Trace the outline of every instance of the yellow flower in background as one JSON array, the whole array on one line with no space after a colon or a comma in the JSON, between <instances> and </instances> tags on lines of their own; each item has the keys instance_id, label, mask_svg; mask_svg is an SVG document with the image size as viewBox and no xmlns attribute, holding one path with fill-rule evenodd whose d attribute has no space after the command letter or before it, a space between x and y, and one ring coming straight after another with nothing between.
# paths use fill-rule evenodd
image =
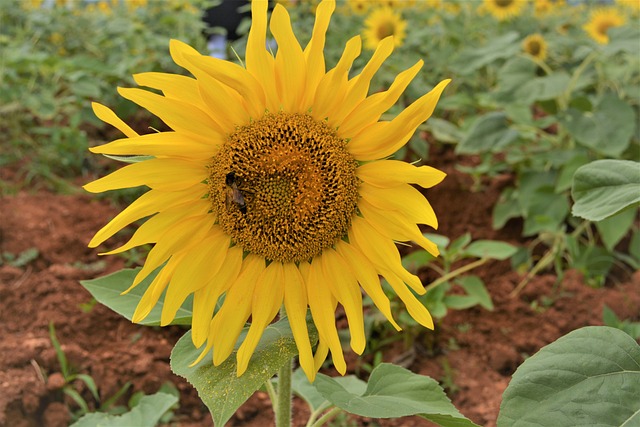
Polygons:
<instances>
[{"instance_id":1,"label":"yellow flower in background","mask_svg":"<svg viewBox=\"0 0 640 427\"><path fill-rule=\"evenodd\" d=\"M485 10L500 21L508 20L516 16L520 15L527 4L527 0L484 0L483 5Z\"/></svg>"},{"instance_id":2,"label":"yellow flower in background","mask_svg":"<svg viewBox=\"0 0 640 427\"><path fill-rule=\"evenodd\" d=\"M625 19L615 8L602 8L594 10L591 14L589 22L583 26L584 30L597 42L601 44L606 44L610 41L607 33L610 28L620 26L625 23Z\"/></svg>"},{"instance_id":3,"label":"yellow flower in background","mask_svg":"<svg viewBox=\"0 0 640 427\"><path fill-rule=\"evenodd\" d=\"M420 124L430 117L448 80L442 82L390 121L380 121L381 115L393 106L423 65L422 60L399 74L388 90L367 96L372 78L395 48L393 38L383 39L359 75L349 78L351 66L362 50L359 35L349 40L336 67L326 72L323 52L326 33L336 2L327 0L318 5L311 41L302 49L294 34L286 8L276 4L268 26L279 47L275 56L266 48L267 2L252 1L252 24L247 42L246 67L204 55L176 39L170 43L171 58L195 77L151 72L134 75L135 82L163 94L136 88L119 88L119 93L162 119L173 130L140 135L103 105L93 104L97 117L119 129L127 137L90 149L93 153L152 156L84 186L93 193L145 185L150 189L94 235L89 246L96 247L125 227L140 219L150 217L123 246L105 253L113 255L144 244L154 244L131 289L156 269L161 268L140 301L132 320L143 320L165 292L161 324L169 324L186 298L193 294L192 342L203 349L200 360L213 348L213 364L218 365L230 357L243 326L251 317L251 326L237 353L237 375L244 373L263 331L284 306L299 352L299 363L311 381L330 351L337 370L344 375L346 365L335 321L337 303L344 307L351 337L351 348L360 355L365 347L362 298L363 289L384 315L399 330L378 277L383 276L419 324L433 329L432 317L413 294L426 292L419 278L404 269L394 241L413 241L437 256L437 246L423 236L417 223L437 227L437 217L427 200L412 184L428 188L440 182L446 174L428 166L418 166L388 158L407 142ZM320 337L314 356L305 319L308 307ZM218 300L225 296L220 309L214 312Z\"/></svg>"},{"instance_id":4,"label":"yellow flower in background","mask_svg":"<svg viewBox=\"0 0 640 427\"><path fill-rule=\"evenodd\" d=\"M522 47L525 53L526 53L541 61L545 60L547 56L547 44L544 38L541 34L536 33L528 36L523 40Z\"/></svg>"},{"instance_id":5,"label":"yellow flower in background","mask_svg":"<svg viewBox=\"0 0 640 427\"><path fill-rule=\"evenodd\" d=\"M29 10L36 10L40 8L42 6L43 0L25 0L21 2L20 3L24 9Z\"/></svg>"},{"instance_id":6,"label":"yellow flower in background","mask_svg":"<svg viewBox=\"0 0 640 427\"><path fill-rule=\"evenodd\" d=\"M369 8L371 3L370 0L347 0L347 4L349 8L350 11L356 14L364 14Z\"/></svg>"},{"instance_id":7,"label":"yellow flower in background","mask_svg":"<svg viewBox=\"0 0 640 427\"><path fill-rule=\"evenodd\" d=\"M637 15L640 11L640 1L638 0L616 0L616 4L630 11L635 15Z\"/></svg>"},{"instance_id":8,"label":"yellow flower in background","mask_svg":"<svg viewBox=\"0 0 640 427\"><path fill-rule=\"evenodd\" d=\"M129 10L133 10L146 7L148 3L148 0L126 0L125 4Z\"/></svg>"},{"instance_id":9,"label":"yellow flower in background","mask_svg":"<svg viewBox=\"0 0 640 427\"><path fill-rule=\"evenodd\" d=\"M376 49L381 41L390 36L393 36L393 42L395 46L401 46L406 35L405 31L407 23L401 16L388 7L383 7L375 10L369 14L364 23L365 28L363 32L365 47L372 50Z\"/></svg>"}]
</instances>

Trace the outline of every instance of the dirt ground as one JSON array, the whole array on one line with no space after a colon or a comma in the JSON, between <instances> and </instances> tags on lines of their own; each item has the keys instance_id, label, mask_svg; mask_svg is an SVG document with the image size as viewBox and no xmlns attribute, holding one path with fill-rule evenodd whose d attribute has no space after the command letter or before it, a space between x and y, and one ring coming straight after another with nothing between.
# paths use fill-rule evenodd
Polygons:
<instances>
[{"instance_id":1,"label":"dirt ground","mask_svg":"<svg viewBox=\"0 0 640 427\"><path fill-rule=\"evenodd\" d=\"M152 328L135 325L100 305L87 309L91 296L77 281L96 277L124 268L125 259L117 256L102 258L86 245L94 233L122 208L90 195L60 195L22 188L15 194L0 195L0 253L19 254L31 248L38 249L38 257L20 267L0 265L0 426L25 427L59 427L69 425L69 408L78 409L61 391L60 368L48 332L49 322L55 325L58 338L74 370L94 377L102 397L111 396L128 381L133 384L125 398L140 390L152 395L166 381L172 382L180 392L180 404L171 426L212 426L211 418L192 387L169 370L169 356L173 345L186 330L179 327ZM581 326L602 324L603 303L613 309L619 317L640 321L640 274L622 270L613 275L604 288L597 289L587 286L577 272L569 271L558 286L555 275L546 273L534 278L516 298L508 296L523 277L511 270L509 261L488 263L473 271L485 281L496 306L493 312L478 308L449 313L433 332L425 331L416 342L414 358L407 368L442 381L456 407L467 417L483 426L495 426L502 394L517 366L543 346ZM491 210L503 185L509 182L509 175L485 182L483 191L471 192L472 179L455 171L454 164L458 161L448 149L432 153L432 160L449 175L442 184L426 193L440 219L439 233L454 238L468 232L476 239L485 238L505 240L519 246L527 243L520 238L521 224L513 220L500 232L491 229ZM265 394L257 393L238 412L229 423L234 426L261 426L274 424L270 404ZM383 421L351 417L342 419L334 425L376 426L426 426L431 424L417 417ZM304 425L309 413L300 400L294 403L294 425ZM407 350L395 344L384 351L384 361L394 361ZM0 180L18 182L21 176L10 168L0 169ZM90 403L94 402L89 392L79 381L76 388ZM362 362L352 355L347 360L352 371Z\"/></svg>"}]
</instances>

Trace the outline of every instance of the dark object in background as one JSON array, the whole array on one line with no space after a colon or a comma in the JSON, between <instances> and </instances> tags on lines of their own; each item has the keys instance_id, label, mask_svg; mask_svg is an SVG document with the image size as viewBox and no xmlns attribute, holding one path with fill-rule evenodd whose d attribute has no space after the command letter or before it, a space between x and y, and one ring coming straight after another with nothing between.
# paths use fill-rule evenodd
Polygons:
<instances>
[{"instance_id":1,"label":"dark object in background","mask_svg":"<svg viewBox=\"0 0 640 427\"><path fill-rule=\"evenodd\" d=\"M203 19L205 23L207 23L209 28L218 27L222 27L227 31L226 40L231 41L237 40L240 36L235 32L243 18L250 18L250 7L245 7L251 3L247 0L222 0L220 4L206 10ZM241 8L246 11L241 13L237 9Z\"/></svg>"}]
</instances>

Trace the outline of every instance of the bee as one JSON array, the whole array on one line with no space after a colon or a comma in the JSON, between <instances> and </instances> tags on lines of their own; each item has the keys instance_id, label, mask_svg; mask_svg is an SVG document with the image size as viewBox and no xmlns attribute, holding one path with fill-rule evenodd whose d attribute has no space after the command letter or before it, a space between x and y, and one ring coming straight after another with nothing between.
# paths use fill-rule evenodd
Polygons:
<instances>
[{"instance_id":1,"label":"bee","mask_svg":"<svg viewBox=\"0 0 640 427\"><path fill-rule=\"evenodd\" d=\"M226 174L225 180L227 195L227 203L235 203L241 213L246 214L247 210L245 201L244 197L242 193L239 189L236 181L236 177L234 172L230 172Z\"/></svg>"}]
</instances>

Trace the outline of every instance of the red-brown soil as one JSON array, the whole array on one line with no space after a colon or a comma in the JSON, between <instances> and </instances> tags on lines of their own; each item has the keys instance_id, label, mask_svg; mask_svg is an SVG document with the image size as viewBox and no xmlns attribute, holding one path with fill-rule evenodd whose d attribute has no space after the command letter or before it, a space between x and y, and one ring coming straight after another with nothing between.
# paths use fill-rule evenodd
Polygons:
<instances>
[{"instance_id":1,"label":"red-brown soil","mask_svg":"<svg viewBox=\"0 0 640 427\"><path fill-rule=\"evenodd\" d=\"M93 376L103 398L111 396L129 380L133 385L126 396L139 389L148 394L155 393L163 382L170 381L181 391L180 406L171 424L179 426L212 426L211 418L192 387L169 370L169 356L173 345L185 330L178 327L152 328L135 325L100 305L82 310L92 297L77 281L96 277L125 267L125 258L114 256L102 258L86 246L92 235L122 208L89 195L59 195L48 192L23 189L14 194L0 196L0 253L18 254L30 248L37 248L39 256L21 268L3 264L0 268L0 426L31 427L37 426L56 427L69 425L69 408L75 411L78 407L61 393L60 368L48 332L49 322L54 324L63 349L75 371ZM600 290L588 287L578 273L569 271L558 285L554 275L547 273L534 278L516 298L509 295L523 277L511 270L509 261L489 263L473 271L485 281L495 304L493 312L478 308L450 312L433 332L426 331L416 340L414 358L407 368L442 381L456 407L476 423L486 426L495 425L502 394L516 368L527 357L561 336L582 326L602 324L603 303L612 308L620 318L640 320L640 274L621 271ZM491 210L502 186L510 180L508 176L486 181L482 191L470 192L471 179L453 169L456 159L448 150L432 153L440 168L450 173L445 182L426 192L441 220L438 233L454 238L468 232L475 238L499 239L522 245L519 222L511 221L504 230L494 231L491 227ZM238 412L229 424L236 426L261 426L274 424L269 401L263 393L256 393ZM410 418L384 421L353 418L354 425L423 426L432 425L422 419ZM304 425L309 412L300 400L294 403L294 425ZM384 361L394 361L406 351L399 343L384 350ZM92 404L93 398L79 381L76 389ZM350 369L354 370L360 362L356 356L349 356ZM5 170L0 179L16 182L17 178Z\"/></svg>"}]
</instances>

